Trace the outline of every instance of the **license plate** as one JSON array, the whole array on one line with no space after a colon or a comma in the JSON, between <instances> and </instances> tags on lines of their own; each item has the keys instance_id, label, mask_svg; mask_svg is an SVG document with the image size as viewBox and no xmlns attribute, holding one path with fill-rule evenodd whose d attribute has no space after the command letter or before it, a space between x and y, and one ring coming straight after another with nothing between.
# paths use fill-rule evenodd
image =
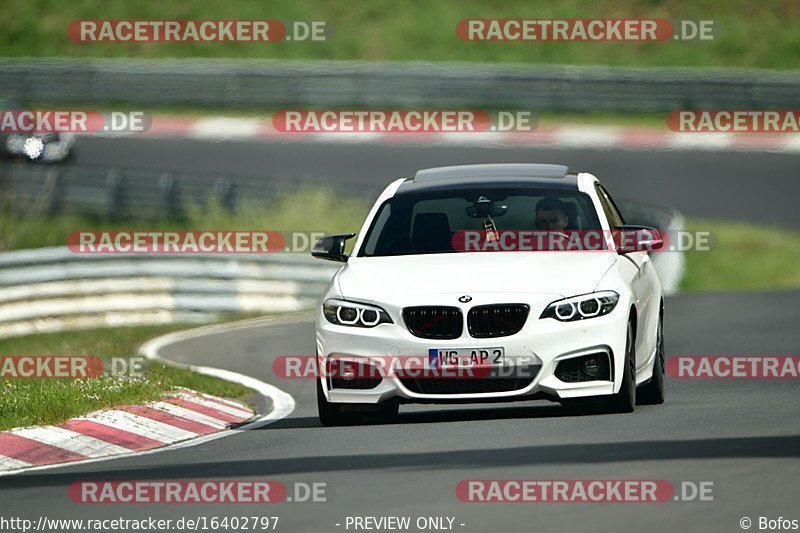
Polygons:
<instances>
[{"instance_id":1,"label":"license plate","mask_svg":"<svg viewBox=\"0 0 800 533\"><path fill-rule=\"evenodd\" d=\"M431 368L456 367L489 366L504 366L505 362L505 357L504 348L500 347L495 347L491 348L467 348L429 349L429 360Z\"/></svg>"}]
</instances>

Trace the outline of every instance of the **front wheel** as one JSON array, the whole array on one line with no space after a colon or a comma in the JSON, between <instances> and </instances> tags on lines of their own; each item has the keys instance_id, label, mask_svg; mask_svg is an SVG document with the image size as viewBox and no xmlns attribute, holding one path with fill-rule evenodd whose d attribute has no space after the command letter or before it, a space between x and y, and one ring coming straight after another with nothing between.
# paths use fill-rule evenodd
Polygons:
<instances>
[{"instance_id":1,"label":"front wheel","mask_svg":"<svg viewBox=\"0 0 800 533\"><path fill-rule=\"evenodd\" d=\"M625 363L623 367L622 383L619 392L611 396L608 404L610 412L623 413L629 413L634 411L636 403L635 362L635 337L632 322L628 322L627 330L625 356Z\"/></svg>"},{"instance_id":2,"label":"front wheel","mask_svg":"<svg viewBox=\"0 0 800 533\"><path fill-rule=\"evenodd\" d=\"M342 408L342 404L337 404L328 402L324 395L320 381L316 379L318 416L321 423L325 426L334 426L355 425L361 423L361 416L357 413L343 412Z\"/></svg>"},{"instance_id":3,"label":"front wheel","mask_svg":"<svg viewBox=\"0 0 800 533\"><path fill-rule=\"evenodd\" d=\"M652 405L663 404L665 400L665 353L663 333L663 315L659 315L659 321L657 339L657 349L656 358L654 362L653 374L651 380L639 390L639 396L638 403L642 405Z\"/></svg>"},{"instance_id":4,"label":"front wheel","mask_svg":"<svg viewBox=\"0 0 800 533\"><path fill-rule=\"evenodd\" d=\"M335 426L358 425L363 423L365 418L371 416L390 420L397 416L399 411L399 403L394 400L389 400L377 405L359 404L340 404L328 402L324 395L320 381L316 379L318 416L321 423L325 426ZM353 409L353 411L345 410L346 409Z\"/></svg>"}]
</instances>

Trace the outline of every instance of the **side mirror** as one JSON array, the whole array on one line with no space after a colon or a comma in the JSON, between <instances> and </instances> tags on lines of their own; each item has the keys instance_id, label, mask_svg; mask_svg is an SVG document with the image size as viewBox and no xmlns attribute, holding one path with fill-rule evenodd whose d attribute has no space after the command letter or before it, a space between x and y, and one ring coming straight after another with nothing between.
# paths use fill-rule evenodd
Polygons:
<instances>
[{"instance_id":1,"label":"side mirror","mask_svg":"<svg viewBox=\"0 0 800 533\"><path fill-rule=\"evenodd\" d=\"M311 253L312 257L340 262L347 262L349 256L344 253L345 247L345 241L355 236L355 233L342 234L327 236L316 241Z\"/></svg>"},{"instance_id":2,"label":"side mirror","mask_svg":"<svg viewBox=\"0 0 800 533\"><path fill-rule=\"evenodd\" d=\"M614 227L613 236L616 247L619 254L624 254L641 251L648 252L659 250L664 246L664 239L662 233L657 229L647 226L629 225Z\"/></svg>"}]
</instances>

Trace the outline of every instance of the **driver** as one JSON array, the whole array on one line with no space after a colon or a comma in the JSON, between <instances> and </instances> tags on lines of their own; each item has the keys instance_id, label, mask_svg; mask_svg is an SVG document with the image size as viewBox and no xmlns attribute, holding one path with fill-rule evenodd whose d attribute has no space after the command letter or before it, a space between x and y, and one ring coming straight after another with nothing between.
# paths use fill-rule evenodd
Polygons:
<instances>
[{"instance_id":1,"label":"driver","mask_svg":"<svg viewBox=\"0 0 800 533\"><path fill-rule=\"evenodd\" d=\"M566 206L562 201L555 197L545 197L537 203L534 222L536 229L548 231L556 231L563 232L569 223Z\"/></svg>"}]
</instances>

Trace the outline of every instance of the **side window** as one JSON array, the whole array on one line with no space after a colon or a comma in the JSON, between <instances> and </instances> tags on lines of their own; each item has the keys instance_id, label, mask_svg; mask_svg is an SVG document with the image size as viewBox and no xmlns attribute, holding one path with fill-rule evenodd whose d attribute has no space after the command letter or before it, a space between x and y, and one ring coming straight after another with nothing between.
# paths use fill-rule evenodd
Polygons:
<instances>
[{"instance_id":1,"label":"side window","mask_svg":"<svg viewBox=\"0 0 800 533\"><path fill-rule=\"evenodd\" d=\"M624 225L624 220L608 194L602 186L598 183L596 186L596 190L602 207L609 222L610 226L614 227Z\"/></svg>"},{"instance_id":2,"label":"side window","mask_svg":"<svg viewBox=\"0 0 800 533\"><path fill-rule=\"evenodd\" d=\"M605 188L604 186L600 185L600 188L603 192L608 202L609 206L620 222L621 225L624 225L626 223L624 218L620 210L610 194Z\"/></svg>"},{"instance_id":3,"label":"side window","mask_svg":"<svg viewBox=\"0 0 800 533\"><path fill-rule=\"evenodd\" d=\"M383 233L385 233L387 228L387 222L391 214L391 204L388 202L382 206L380 211L377 215L372 225L371 231L364 245L361 255L375 255L377 245Z\"/></svg>"}]
</instances>

